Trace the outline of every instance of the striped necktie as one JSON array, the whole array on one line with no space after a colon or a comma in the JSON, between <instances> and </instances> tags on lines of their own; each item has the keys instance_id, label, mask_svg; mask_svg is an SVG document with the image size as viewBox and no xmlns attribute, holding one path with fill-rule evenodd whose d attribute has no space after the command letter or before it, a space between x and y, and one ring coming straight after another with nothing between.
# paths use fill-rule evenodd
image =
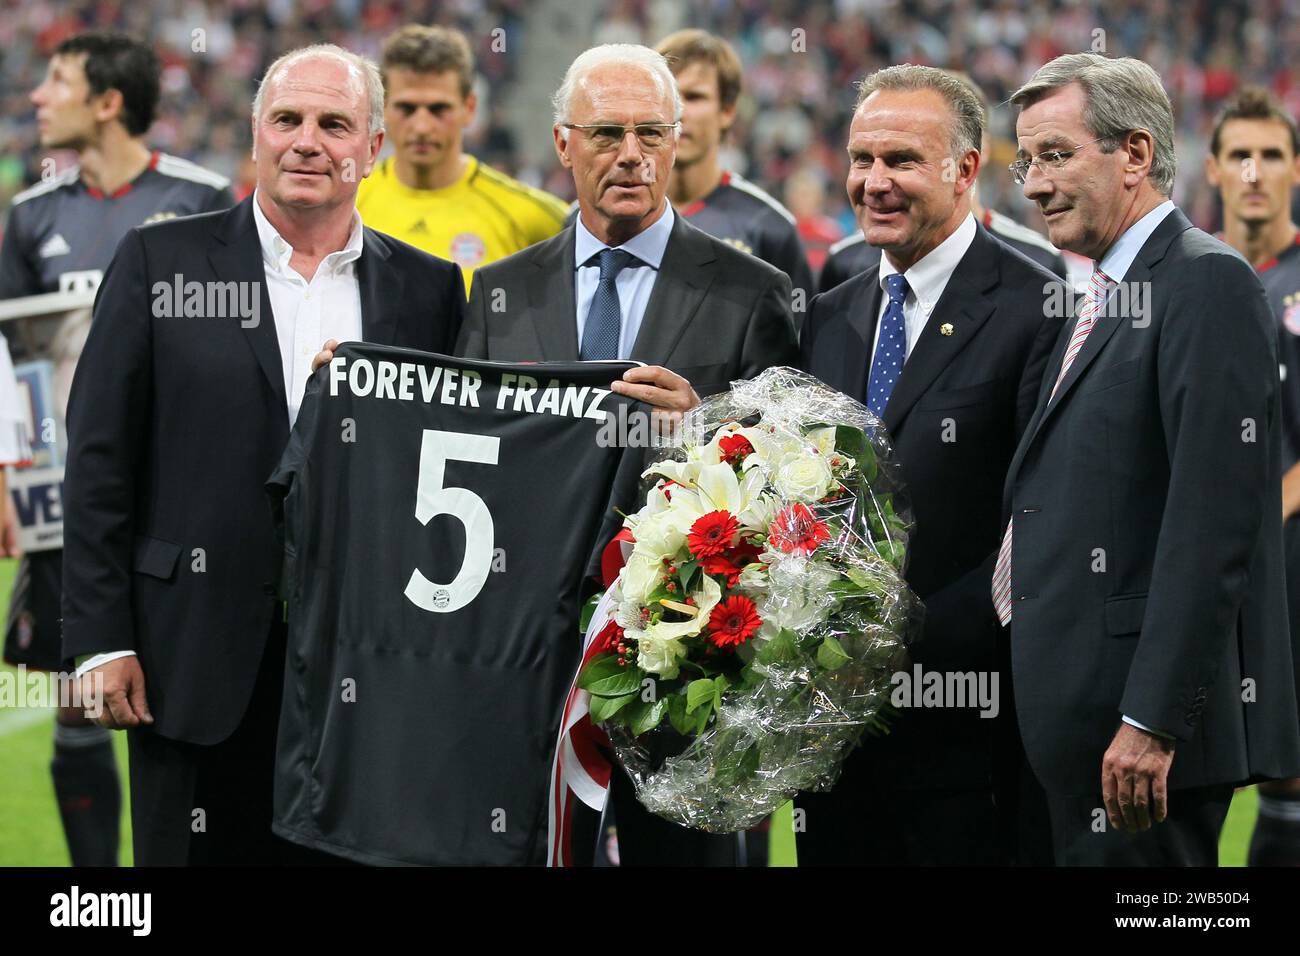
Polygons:
<instances>
[{"instance_id":1,"label":"striped necktie","mask_svg":"<svg viewBox=\"0 0 1300 956\"><path fill-rule=\"evenodd\" d=\"M1049 403L1054 397L1069 369L1081 351L1109 294L1117 283L1098 268L1092 275L1087 292L1087 297L1081 310L1049 398ZM1014 521L1013 517L1009 521L1000 546L992 582L992 598L999 620L1004 627L1012 618L1011 569L1012 535Z\"/></svg>"}]
</instances>

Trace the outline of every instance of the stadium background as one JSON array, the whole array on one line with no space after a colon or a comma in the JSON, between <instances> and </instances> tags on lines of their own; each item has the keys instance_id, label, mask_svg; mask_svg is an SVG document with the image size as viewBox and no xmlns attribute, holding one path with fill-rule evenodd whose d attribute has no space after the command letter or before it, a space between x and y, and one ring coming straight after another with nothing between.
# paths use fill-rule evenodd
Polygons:
<instances>
[{"instance_id":1,"label":"stadium background","mask_svg":"<svg viewBox=\"0 0 1300 956\"><path fill-rule=\"evenodd\" d=\"M723 161L785 202L798 219L815 270L828 243L856 228L844 194L845 133L858 78L889 63L916 62L964 70L981 86L993 106L989 119L992 149L981 178L982 203L1039 229L1038 218L1004 172L1012 154L1013 114L999 104L1041 64L1064 52L1087 50L1140 57L1159 71L1175 108L1179 174L1173 198L1198 227L1219 229L1218 200L1203 176L1203 159L1214 115L1224 99L1247 82L1271 88L1294 115L1300 111L1300 0L1048 0L1031 4L1014 0L477 0L228 0L0 0L0 207L40 177L42 154L29 95L44 73L49 51L65 37L87 29L117 29L151 41L163 60L163 99L148 143L232 177L241 197L251 189L249 107L258 77L276 55L294 47L327 40L377 59L383 37L405 22L437 23L462 29L470 39L478 59L479 120L466 137L466 149L487 163L567 199L573 198L571 179L556 164L550 142L550 96L571 58L590 45L607 42L653 43L675 29L691 25L719 33L735 46L745 65L745 92ZM67 860L48 774L52 729L50 716L9 708L0 710L0 865L65 865ZM1221 848L1223 863L1242 865L1254 815L1254 792L1242 791L1234 803ZM1 561L0 608L7 607L15 561ZM789 862L789 845L779 840L773 858ZM124 863L130 860L129 831L123 830ZM72 155L53 155L61 169Z\"/></svg>"}]
</instances>

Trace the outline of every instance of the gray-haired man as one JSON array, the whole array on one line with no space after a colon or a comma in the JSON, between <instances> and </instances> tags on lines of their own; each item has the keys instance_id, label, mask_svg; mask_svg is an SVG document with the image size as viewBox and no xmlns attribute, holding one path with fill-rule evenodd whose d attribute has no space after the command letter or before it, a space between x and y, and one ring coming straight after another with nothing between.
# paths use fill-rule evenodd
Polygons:
<instances>
[{"instance_id":1,"label":"gray-haired man","mask_svg":"<svg viewBox=\"0 0 1300 956\"><path fill-rule=\"evenodd\" d=\"M69 456L65 478L64 655L93 655L81 668L102 673L106 704L101 724L129 732L134 857L138 864L273 863L302 856L271 833L271 793L285 648L284 624L275 586L281 564L263 485L282 455L321 341L357 339L445 353L455 340L465 301L458 267L363 227L354 205L358 183L370 170L383 140L381 83L373 63L332 45L288 53L269 68L258 91L252 119L258 189L230 211L172 220L128 232L105 276L68 407Z\"/></svg>"},{"instance_id":2,"label":"gray-haired man","mask_svg":"<svg viewBox=\"0 0 1300 956\"><path fill-rule=\"evenodd\" d=\"M1015 93L1019 154L1011 172L1042 210L1053 244L1096 260L1091 286L1050 358L1036 410L1012 462L1004 492L1005 527L992 583L992 598L1009 637L1018 728L1028 763L1020 768L1025 791L1045 789L1057 864L1212 865L1234 785L1257 779L1295 776L1300 767L1300 739L1282 567L1278 370L1274 324L1261 285L1250 266L1229 247L1192 226L1170 201L1175 169L1172 110L1156 73L1141 61L1075 53L1055 59Z\"/></svg>"}]
</instances>

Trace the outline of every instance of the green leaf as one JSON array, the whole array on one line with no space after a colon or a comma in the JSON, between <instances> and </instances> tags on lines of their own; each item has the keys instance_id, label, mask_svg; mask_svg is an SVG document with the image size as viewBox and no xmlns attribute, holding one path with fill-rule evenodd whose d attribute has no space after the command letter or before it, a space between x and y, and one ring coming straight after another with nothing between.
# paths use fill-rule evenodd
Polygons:
<instances>
[{"instance_id":1,"label":"green leaf","mask_svg":"<svg viewBox=\"0 0 1300 956\"><path fill-rule=\"evenodd\" d=\"M601 599L602 595L599 593L592 595L590 599L584 604L580 612L579 633L585 636L588 629L596 607Z\"/></svg>"},{"instance_id":2,"label":"green leaf","mask_svg":"<svg viewBox=\"0 0 1300 956\"><path fill-rule=\"evenodd\" d=\"M818 664L825 670L835 670L851 659L838 640L832 636L827 636L817 651L816 659Z\"/></svg>"},{"instance_id":3,"label":"green leaf","mask_svg":"<svg viewBox=\"0 0 1300 956\"><path fill-rule=\"evenodd\" d=\"M668 717L674 730L681 734L686 735L693 732L694 720L687 715L687 701L684 693L674 693L668 697Z\"/></svg>"},{"instance_id":4,"label":"green leaf","mask_svg":"<svg viewBox=\"0 0 1300 956\"><path fill-rule=\"evenodd\" d=\"M583 669L578 681L578 686L594 695L609 697L616 697L640 690L643 671L634 665L620 666L615 654L603 654L592 659Z\"/></svg>"},{"instance_id":5,"label":"green leaf","mask_svg":"<svg viewBox=\"0 0 1300 956\"><path fill-rule=\"evenodd\" d=\"M703 733L709 722L713 713L711 707L699 707L695 712L695 725L693 729L694 736L698 736Z\"/></svg>"},{"instance_id":6,"label":"green leaf","mask_svg":"<svg viewBox=\"0 0 1300 956\"><path fill-rule=\"evenodd\" d=\"M757 742L752 742L745 749L728 752L718 760L714 773L715 782L724 787L734 787L755 774L760 764L760 750ZM727 749L731 742L719 739L719 749Z\"/></svg>"},{"instance_id":7,"label":"green leaf","mask_svg":"<svg viewBox=\"0 0 1300 956\"><path fill-rule=\"evenodd\" d=\"M704 703L713 699L715 687L714 682L711 678L702 678L690 682L687 686L686 693L686 713L693 713Z\"/></svg>"},{"instance_id":8,"label":"green leaf","mask_svg":"<svg viewBox=\"0 0 1300 956\"><path fill-rule=\"evenodd\" d=\"M856 427L845 425L837 425L835 435L835 449L861 462L862 458L868 454L869 446L864 432Z\"/></svg>"},{"instance_id":9,"label":"green leaf","mask_svg":"<svg viewBox=\"0 0 1300 956\"><path fill-rule=\"evenodd\" d=\"M784 628L773 638L763 643L757 655L758 662L762 664L769 664L794 660L797 656L796 635L794 631Z\"/></svg>"},{"instance_id":10,"label":"green leaf","mask_svg":"<svg viewBox=\"0 0 1300 956\"><path fill-rule=\"evenodd\" d=\"M642 704L634 711L629 711L629 727L633 735L637 736L655 728L662 722L668 706L667 698L660 698L652 703L640 702Z\"/></svg>"},{"instance_id":11,"label":"green leaf","mask_svg":"<svg viewBox=\"0 0 1300 956\"><path fill-rule=\"evenodd\" d=\"M722 704L721 696L730 688L730 679L724 674L719 674L714 678L713 709L716 711L720 711Z\"/></svg>"},{"instance_id":12,"label":"green leaf","mask_svg":"<svg viewBox=\"0 0 1300 956\"><path fill-rule=\"evenodd\" d=\"M590 698L589 709L590 717L593 722L600 723L608 720L627 705L637 700L639 695L635 692L616 697L603 697L594 695Z\"/></svg>"}]
</instances>

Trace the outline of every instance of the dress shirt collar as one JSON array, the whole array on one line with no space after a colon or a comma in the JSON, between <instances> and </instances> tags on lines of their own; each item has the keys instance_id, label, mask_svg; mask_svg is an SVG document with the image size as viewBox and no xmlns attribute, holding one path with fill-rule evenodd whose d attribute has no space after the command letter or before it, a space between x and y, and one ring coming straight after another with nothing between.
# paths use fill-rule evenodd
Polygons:
<instances>
[{"instance_id":1,"label":"dress shirt collar","mask_svg":"<svg viewBox=\"0 0 1300 956\"><path fill-rule=\"evenodd\" d=\"M657 270L660 266L674 225L675 215L672 205L665 199L666 210L655 223L619 247L609 247L598 239L585 227L579 213L576 223L575 268L581 268L590 258L606 248L619 248L631 254L641 261Z\"/></svg>"},{"instance_id":2,"label":"dress shirt collar","mask_svg":"<svg viewBox=\"0 0 1300 956\"><path fill-rule=\"evenodd\" d=\"M254 215L264 262L267 267L285 275L290 271L289 262L294 248L281 236L262 211L255 190L252 200ZM321 266L337 274L361 256L363 247L363 228L361 216L354 207L349 239L343 248L329 254L322 259Z\"/></svg>"},{"instance_id":3,"label":"dress shirt collar","mask_svg":"<svg viewBox=\"0 0 1300 956\"><path fill-rule=\"evenodd\" d=\"M1172 200L1166 200L1150 211L1126 230L1105 254L1097 267L1116 283L1123 281L1141 249L1159 225L1176 208Z\"/></svg>"},{"instance_id":4,"label":"dress shirt collar","mask_svg":"<svg viewBox=\"0 0 1300 956\"><path fill-rule=\"evenodd\" d=\"M909 288L923 314L927 315L932 311L953 273L971 245L976 234L976 223L973 214L968 214L954 231L937 246L912 266L903 274ZM898 271L882 250L878 281L887 298L888 294L886 279Z\"/></svg>"}]
</instances>

